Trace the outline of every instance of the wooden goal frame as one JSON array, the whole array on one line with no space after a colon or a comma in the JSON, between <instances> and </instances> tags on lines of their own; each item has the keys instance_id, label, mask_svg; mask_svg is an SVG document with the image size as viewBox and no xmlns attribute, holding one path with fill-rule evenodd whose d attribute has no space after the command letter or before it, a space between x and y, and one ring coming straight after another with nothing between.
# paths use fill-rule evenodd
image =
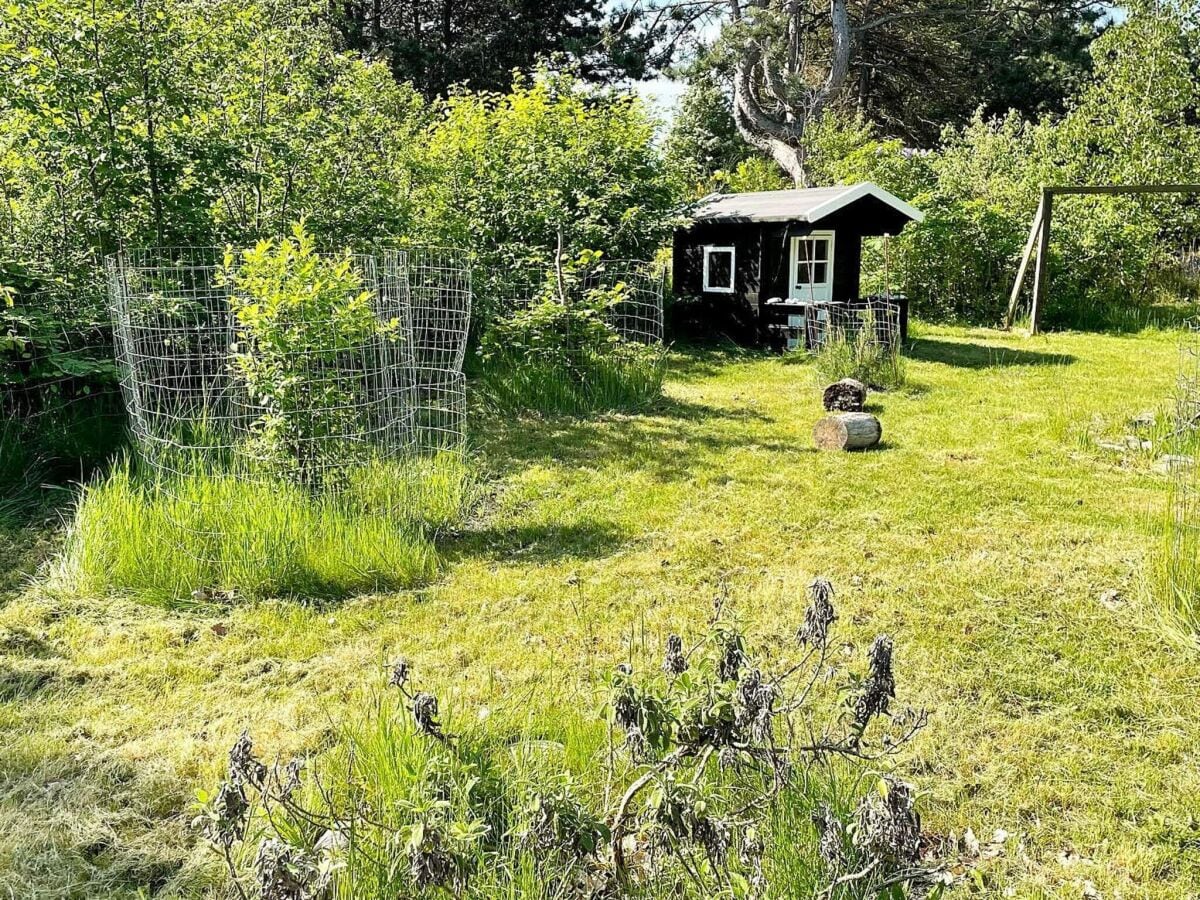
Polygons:
<instances>
[{"instance_id":1,"label":"wooden goal frame","mask_svg":"<svg viewBox=\"0 0 1200 900\"><path fill-rule=\"evenodd\" d=\"M1035 246L1037 251L1032 301L1030 309L1030 334L1036 334L1039 329L1039 313L1044 304L1048 274L1046 264L1050 242L1054 197L1061 195L1131 195L1176 193L1183 194L1200 194L1200 185L1178 184L1149 185L1042 186L1041 197L1022 256L1010 296L1004 323L1005 329L1010 329L1014 321L1021 289Z\"/></svg>"}]
</instances>

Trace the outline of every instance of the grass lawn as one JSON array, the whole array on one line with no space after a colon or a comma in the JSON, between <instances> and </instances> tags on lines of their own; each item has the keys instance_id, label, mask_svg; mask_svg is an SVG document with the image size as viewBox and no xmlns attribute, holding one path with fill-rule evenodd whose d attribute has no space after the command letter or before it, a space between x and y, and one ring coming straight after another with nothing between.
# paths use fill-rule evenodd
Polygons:
<instances>
[{"instance_id":1,"label":"grass lawn","mask_svg":"<svg viewBox=\"0 0 1200 900\"><path fill-rule=\"evenodd\" d=\"M900 701L928 706L933 718L902 766L922 790L926 826L943 831L1009 832L1003 854L983 864L962 895L1081 898L1088 881L1105 897L1180 897L1200 894L1200 654L1170 637L1144 587L1166 481L1145 457L1096 449L1086 434L1123 435L1128 417L1164 402L1175 379L1178 338L1174 334L1013 336L991 331L922 328L908 364L910 388L870 400L885 429L882 449L854 455L818 454L810 445L820 398L810 366L765 356L694 352L673 355L663 403L646 415L488 423L474 437L491 489L467 529L445 542L446 572L430 588L318 608L283 601L177 611L112 599L69 599L20 585L12 571L51 552L43 533L10 533L1 545L0 674L0 897L201 895L216 863L188 834L193 789L212 784L231 741L247 725L264 751L319 747L342 708L383 684L385 660L403 652L454 715L598 706L594 672L632 653L657 653L667 631L699 628L722 590L756 637L784 640L801 620L809 580L826 574L838 589L838 636L860 652L882 630L896 637Z\"/></svg>"}]
</instances>

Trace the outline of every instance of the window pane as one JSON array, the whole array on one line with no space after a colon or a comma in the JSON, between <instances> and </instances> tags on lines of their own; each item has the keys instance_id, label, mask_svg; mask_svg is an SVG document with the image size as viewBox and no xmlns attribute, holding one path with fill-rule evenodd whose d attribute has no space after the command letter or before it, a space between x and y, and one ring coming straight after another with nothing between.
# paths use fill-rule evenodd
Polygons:
<instances>
[{"instance_id":1,"label":"window pane","mask_svg":"<svg viewBox=\"0 0 1200 900\"><path fill-rule=\"evenodd\" d=\"M729 288L733 286L732 275L732 253L726 249L717 251L709 251L707 255L707 287L712 288Z\"/></svg>"},{"instance_id":2,"label":"window pane","mask_svg":"<svg viewBox=\"0 0 1200 900\"><path fill-rule=\"evenodd\" d=\"M823 262L813 264L813 282L819 284L824 284L828 280L826 275L827 267L827 263Z\"/></svg>"},{"instance_id":3,"label":"window pane","mask_svg":"<svg viewBox=\"0 0 1200 900\"><path fill-rule=\"evenodd\" d=\"M829 251L829 240L826 238L814 239L814 253L813 258L820 260L827 260Z\"/></svg>"}]
</instances>

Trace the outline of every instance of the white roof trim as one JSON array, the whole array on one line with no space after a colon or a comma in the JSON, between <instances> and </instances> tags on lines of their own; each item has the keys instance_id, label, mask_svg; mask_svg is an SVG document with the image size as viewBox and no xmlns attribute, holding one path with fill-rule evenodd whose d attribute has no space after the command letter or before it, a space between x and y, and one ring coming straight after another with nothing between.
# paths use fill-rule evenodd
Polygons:
<instances>
[{"instance_id":1,"label":"white roof trim","mask_svg":"<svg viewBox=\"0 0 1200 900\"><path fill-rule=\"evenodd\" d=\"M890 206L918 223L923 222L925 217L921 211L871 182L862 182L851 187L824 203L807 211L803 218L809 222L814 222L866 196L872 196Z\"/></svg>"}]
</instances>

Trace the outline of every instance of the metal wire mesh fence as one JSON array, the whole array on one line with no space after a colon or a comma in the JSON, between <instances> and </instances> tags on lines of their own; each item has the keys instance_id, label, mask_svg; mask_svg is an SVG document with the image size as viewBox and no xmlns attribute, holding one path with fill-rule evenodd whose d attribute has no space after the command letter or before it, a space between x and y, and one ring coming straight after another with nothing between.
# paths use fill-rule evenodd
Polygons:
<instances>
[{"instance_id":1,"label":"metal wire mesh fence","mask_svg":"<svg viewBox=\"0 0 1200 900\"><path fill-rule=\"evenodd\" d=\"M464 366L472 308L472 270L468 253L450 248L422 246L384 252L385 270L404 273L411 312L412 330L412 378L415 437L419 446L432 449L461 447L466 411L466 396Z\"/></svg>"},{"instance_id":2,"label":"metal wire mesh fence","mask_svg":"<svg viewBox=\"0 0 1200 900\"><path fill-rule=\"evenodd\" d=\"M494 305L504 312L491 322L480 343L486 367L484 380L493 399L506 407L565 411L640 406L660 393L665 357L663 299L666 272L652 262L592 258L550 269L535 266L512 274L499 289L502 295Z\"/></svg>"},{"instance_id":3,"label":"metal wire mesh fence","mask_svg":"<svg viewBox=\"0 0 1200 900\"><path fill-rule=\"evenodd\" d=\"M347 486L355 469L431 450L461 450L465 415L462 374L471 301L470 272L461 254L417 248L378 254L259 260L256 269L216 248L135 249L108 258L107 273L121 386L141 457L166 483L204 468L241 478L282 478L303 486L336 492Z\"/></svg>"},{"instance_id":4,"label":"metal wire mesh fence","mask_svg":"<svg viewBox=\"0 0 1200 900\"><path fill-rule=\"evenodd\" d=\"M1179 375L1175 392L1174 419L1168 442L1170 453L1164 458L1171 481L1161 563L1162 586L1169 604L1195 629L1200 629L1200 473L1196 462L1200 447L1200 322L1193 321L1181 346Z\"/></svg>"},{"instance_id":5,"label":"metal wire mesh fence","mask_svg":"<svg viewBox=\"0 0 1200 900\"><path fill-rule=\"evenodd\" d=\"M896 302L885 299L872 299L854 303L831 303L817 310L812 327L812 347L817 350L831 341L842 340L853 345L865 345L889 349L898 347L902 339L901 308Z\"/></svg>"}]
</instances>

